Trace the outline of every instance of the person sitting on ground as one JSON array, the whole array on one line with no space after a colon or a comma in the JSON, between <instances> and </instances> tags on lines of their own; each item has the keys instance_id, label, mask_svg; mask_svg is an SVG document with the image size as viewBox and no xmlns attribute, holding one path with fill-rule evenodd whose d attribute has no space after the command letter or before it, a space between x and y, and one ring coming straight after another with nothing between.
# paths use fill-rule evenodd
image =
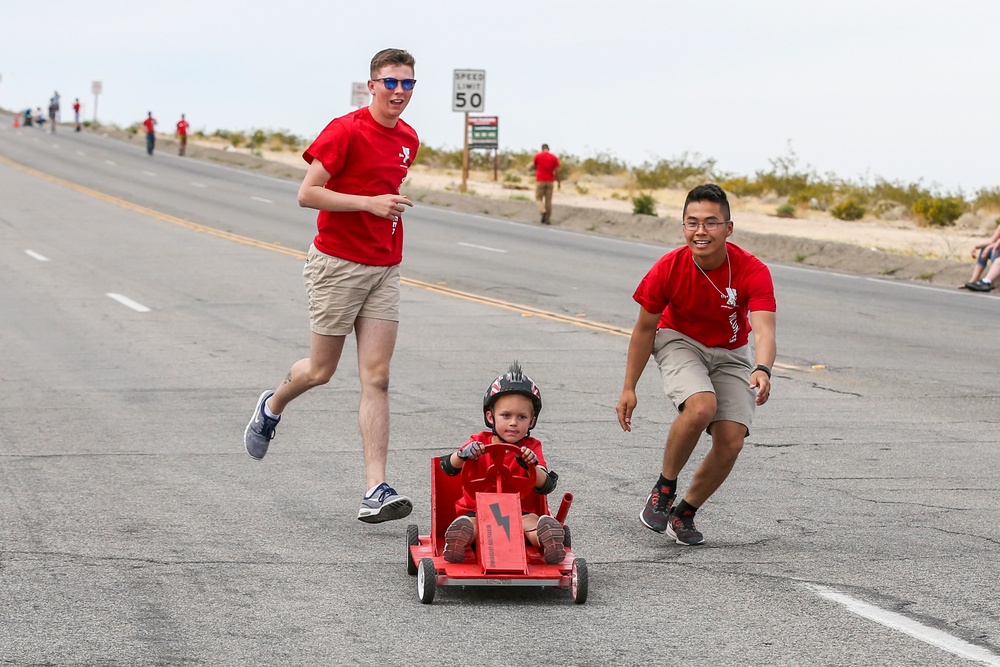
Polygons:
<instances>
[{"instance_id":1,"label":"person sitting on ground","mask_svg":"<svg viewBox=\"0 0 1000 667\"><path fill-rule=\"evenodd\" d=\"M988 292L994 289L994 284L1000 277L1000 261L993 261L990 265L986 276L976 281L966 283L965 286L968 290L979 292Z\"/></svg>"},{"instance_id":2,"label":"person sitting on ground","mask_svg":"<svg viewBox=\"0 0 1000 667\"><path fill-rule=\"evenodd\" d=\"M442 471L449 476L459 475L466 466L474 466L469 472L486 474L486 461L480 459L489 445L504 443L520 447L520 456L507 452L502 463L512 471L534 464L536 478L533 492L522 500L522 523L525 536L529 543L540 548L545 562L553 565L565 559L564 528L554 517L541 512L541 497L555 489L558 475L547 469L540 441L529 436L531 429L535 427L542 404L539 390L531 378L523 373L519 363L515 361L507 372L494 380L486 392L483 401L484 422L491 429L474 435L458 450L439 459ZM464 563L467 548L475 541L477 532L475 494L463 486L463 496L456 503L457 517L445 531L444 559L451 563Z\"/></svg>"},{"instance_id":3,"label":"person sitting on ground","mask_svg":"<svg viewBox=\"0 0 1000 667\"><path fill-rule=\"evenodd\" d=\"M992 262L996 267L996 260L1000 255L1000 223L994 233L988 240L980 242L973 246L971 253L976 259L976 264L973 269L970 281L959 287L977 291L990 291L992 287L992 280L980 280L987 268L987 263Z\"/></svg>"}]
</instances>

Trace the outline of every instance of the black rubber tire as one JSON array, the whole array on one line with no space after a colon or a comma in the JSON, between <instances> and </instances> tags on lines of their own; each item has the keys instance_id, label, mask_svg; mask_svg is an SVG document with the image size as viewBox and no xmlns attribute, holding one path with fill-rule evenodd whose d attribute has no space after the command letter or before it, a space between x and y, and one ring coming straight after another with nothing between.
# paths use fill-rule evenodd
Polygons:
<instances>
[{"instance_id":1,"label":"black rubber tire","mask_svg":"<svg viewBox=\"0 0 1000 667\"><path fill-rule=\"evenodd\" d=\"M572 546L571 533L570 528L568 524L563 524L564 534L564 538L563 543L565 548L570 549Z\"/></svg>"},{"instance_id":2,"label":"black rubber tire","mask_svg":"<svg viewBox=\"0 0 1000 667\"><path fill-rule=\"evenodd\" d=\"M432 603L436 592L436 572L433 559L428 558L424 558L420 561L417 579L417 589L418 597L421 603L428 604Z\"/></svg>"},{"instance_id":3,"label":"black rubber tire","mask_svg":"<svg viewBox=\"0 0 1000 667\"><path fill-rule=\"evenodd\" d=\"M417 573L417 566L412 557L411 546L419 545L419 530L417 524L411 524L407 526L406 537L407 542L406 551L407 574L414 577Z\"/></svg>"},{"instance_id":4,"label":"black rubber tire","mask_svg":"<svg viewBox=\"0 0 1000 667\"><path fill-rule=\"evenodd\" d=\"M589 575L587 565L584 559L578 557L574 562L572 573L573 581L571 587L573 597L575 604L583 604L587 601L589 586Z\"/></svg>"}]
</instances>

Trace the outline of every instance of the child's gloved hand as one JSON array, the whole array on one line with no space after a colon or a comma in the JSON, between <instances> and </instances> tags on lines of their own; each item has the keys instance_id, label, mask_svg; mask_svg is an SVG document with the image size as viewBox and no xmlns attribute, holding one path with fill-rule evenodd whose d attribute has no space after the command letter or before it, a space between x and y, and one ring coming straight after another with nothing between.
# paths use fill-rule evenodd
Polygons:
<instances>
[{"instance_id":1,"label":"child's gloved hand","mask_svg":"<svg viewBox=\"0 0 1000 667\"><path fill-rule=\"evenodd\" d=\"M521 451L520 460L527 464L538 464L538 459L535 453L529 448L525 446L521 446Z\"/></svg>"},{"instance_id":2,"label":"child's gloved hand","mask_svg":"<svg viewBox=\"0 0 1000 667\"><path fill-rule=\"evenodd\" d=\"M463 460L476 459L480 457L483 453L484 449L482 444L474 441L468 443L458 450L458 457Z\"/></svg>"}]
</instances>

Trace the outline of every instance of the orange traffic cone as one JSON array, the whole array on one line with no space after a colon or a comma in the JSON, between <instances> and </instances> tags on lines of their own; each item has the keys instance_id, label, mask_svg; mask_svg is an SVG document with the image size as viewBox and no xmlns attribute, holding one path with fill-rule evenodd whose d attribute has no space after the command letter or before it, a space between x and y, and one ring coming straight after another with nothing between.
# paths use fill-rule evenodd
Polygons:
<instances>
[{"instance_id":1,"label":"orange traffic cone","mask_svg":"<svg viewBox=\"0 0 1000 667\"><path fill-rule=\"evenodd\" d=\"M15 115L14 118L14 125L15 129L20 127L20 123L19 116Z\"/></svg>"}]
</instances>

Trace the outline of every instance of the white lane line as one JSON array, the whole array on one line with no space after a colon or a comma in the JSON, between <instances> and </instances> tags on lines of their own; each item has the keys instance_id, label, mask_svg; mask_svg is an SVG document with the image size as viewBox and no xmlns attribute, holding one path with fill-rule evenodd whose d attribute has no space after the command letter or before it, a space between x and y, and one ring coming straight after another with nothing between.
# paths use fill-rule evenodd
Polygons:
<instances>
[{"instance_id":1,"label":"white lane line","mask_svg":"<svg viewBox=\"0 0 1000 667\"><path fill-rule=\"evenodd\" d=\"M108 160L106 158L105 163L112 166L116 166L116 164L114 161Z\"/></svg>"},{"instance_id":2,"label":"white lane line","mask_svg":"<svg viewBox=\"0 0 1000 667\"><path fill-rule=\"evenodd\" d=\"M191 182L190 185L197 188L206 188L208 187L204 184L196 182Z\"/></svg>"},{"instance_id":3,"label":"white lane line","mask_svg":"<svg viewBox=\"0 0 1000 667\"><path fill-rule=\"evenodd\" d=\"M25 251L27 255L39 261L49 261L49 259L41 254L27 248Z\"/></svg>"},{"instance_id":4,"label":"white lane line","mask_svg":"<svg viewBox=\"0 0 1000 667\"><path fill-rule=\"evenodd\" d=\"M888 611L861 601L824 586L812 584L804 585L822 597L842 605L853 613L905 634L965 659L993 666L1000 666L1000 656L984 648L967 642L940 630L924 625L898 613Z\"/></svg>"},{"instance_id":5,"label":"white lane line","mask_svg":"<svg viewBox=\"0 0 1000 667\"><path fill-rule=\"evenodd\" d=\"M143 174L146 175L155 177L157 175L153 172L147 171L142 171Z\"/></svg>"},{"instance_id":6,"label":"white lane line","mask_svg":"<svg viewBox=\"0 0 1000 667\"><path fill-rule=\"evenodd\" d=\"M264 203L271 204L273 203L273 201L268 199L255 196L251 196L252 200Z\"/></svg>"},{"instance_id":7,"label":"white lane line","mask_svg":"<svg viewBox=\"0 0 1000 667\"><path fill-rule=\"evenodd\" d=\"M458 245L470 248L482 250L499 253L507 253L507 250L484 246L466 243L462 242L458 242Z\"/></svg>"},{"instance_id":8,"label":"white lane line","mask_svg":"<svg viewBox=\"0 0 1000 667\"><path fill-rule=\"evenodd\" d=\"M119 294L113 293L107 293L106 295L116 301L140 313L150 312L151 309L129 298Z\"/></svg>"}]
</instances>

